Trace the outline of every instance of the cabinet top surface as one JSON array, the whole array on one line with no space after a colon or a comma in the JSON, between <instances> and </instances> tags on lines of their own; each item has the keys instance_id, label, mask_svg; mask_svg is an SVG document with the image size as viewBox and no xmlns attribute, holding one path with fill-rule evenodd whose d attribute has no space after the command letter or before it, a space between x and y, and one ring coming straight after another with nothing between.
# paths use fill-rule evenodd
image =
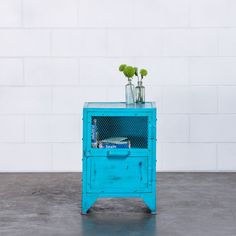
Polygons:
<instances>
[{"instance_id":1,"label":"cabinet top surface","mask_svg":"<svg viewBox=\"0 0 236 236\"><path fill-rule=\"evenodd\" d=\"M155 102L146 102L142 104L136 104L138 103L131 104L127 104L124 102L88 102L84 104L84 108L113 108L132 109L136 109L155 108Z\"/></svg>"}]
</instances>

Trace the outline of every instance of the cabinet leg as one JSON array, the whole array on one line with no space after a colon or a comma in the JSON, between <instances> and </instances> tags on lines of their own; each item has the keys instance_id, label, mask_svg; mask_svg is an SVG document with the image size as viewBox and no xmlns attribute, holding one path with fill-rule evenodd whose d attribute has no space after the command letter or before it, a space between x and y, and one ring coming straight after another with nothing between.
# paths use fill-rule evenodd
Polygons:
<instances>
[{"instance_id":1,"label":"cabinet leg","mask_svg":"<svg viewBox=\"0 0 236 236\"><path fill-rule=\"evenodd\" d=\"M144 195L143 198L144 203L146 204L151 211L151 214L156 214L156 200L155 196L151 195Z\"/></svg>"},{"instance_id":2,"label":"cabinet leg","mask_svg":"<svg viewBox=\"0 0 236 236\"><path fill-rule=\"evenodd\" d=\"M92 195L94 196L89 195L85 194L87 195L83 195L82 198L82 209L81 214L87 214L88 211L96 201L97 200L97 196Z\"/></svg>"}]
</instances>

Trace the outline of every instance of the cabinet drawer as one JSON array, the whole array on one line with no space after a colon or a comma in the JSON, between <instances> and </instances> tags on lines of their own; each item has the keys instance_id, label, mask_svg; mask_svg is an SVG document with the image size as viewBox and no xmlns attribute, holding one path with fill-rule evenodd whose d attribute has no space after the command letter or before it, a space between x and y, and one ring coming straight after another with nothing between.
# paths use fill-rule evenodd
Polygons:
<instances>
[{"instance_id":1,"label":"cabinet drawer","mask_svg":"<svg viewBox=\"0 0 236 236\"><path fill-rule=\"evenodd\" d=\"M149 183L148 174L148 156L136 157L132 156L132 157L121 156L117 155L118 156L102 157L87 157L87 191L95 193L114 193L125 192L129 193L138 192L149 192L151 187Z\"/></svg>"}]
</instances>

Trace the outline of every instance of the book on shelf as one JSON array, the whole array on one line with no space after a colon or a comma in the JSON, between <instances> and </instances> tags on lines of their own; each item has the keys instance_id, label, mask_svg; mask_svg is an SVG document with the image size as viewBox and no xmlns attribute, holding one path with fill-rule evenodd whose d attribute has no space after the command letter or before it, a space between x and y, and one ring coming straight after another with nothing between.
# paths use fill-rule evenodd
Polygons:
<instances>
[{"instance_id":1,"label":"book on shelf","mask_svg":"<svg viewBox=\"0 0 236 236\"><path fill-rule=\"evenodd\" d=\"M99 144L99 148L130 148L131 146L130 142L127 137L110 137L112 138L108 138L100 141Z\"/></svg>"}]
</instances>

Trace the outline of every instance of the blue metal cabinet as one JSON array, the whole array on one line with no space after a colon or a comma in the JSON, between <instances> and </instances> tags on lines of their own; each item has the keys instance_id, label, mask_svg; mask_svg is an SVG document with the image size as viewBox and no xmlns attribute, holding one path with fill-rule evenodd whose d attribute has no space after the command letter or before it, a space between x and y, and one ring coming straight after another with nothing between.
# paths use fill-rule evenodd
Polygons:
<instances>
[{"instance_id":1,"label":"blue metal cabinet","mask_svg":"<svg viewBox=\"0 0 236 236\"><path fill-rule=\"evenodd\" d=\"M99 103L92 102L85 103L83 111L83 160L82 191L82 214L86 214L89 209L95 202L99 198L127 197L132 198L142 198L153 214L156 214L156 110L155 103L151 102L147 102L143 104L126 105L126 103L107 103L103 102ZM125 148L102 148L97 145L95 147L92 142L94 129L92 128L94 119L96 122L96 136L98 141L113 137L126 137L129 141L130 146Z\"/></svg>"}]
</instances>

